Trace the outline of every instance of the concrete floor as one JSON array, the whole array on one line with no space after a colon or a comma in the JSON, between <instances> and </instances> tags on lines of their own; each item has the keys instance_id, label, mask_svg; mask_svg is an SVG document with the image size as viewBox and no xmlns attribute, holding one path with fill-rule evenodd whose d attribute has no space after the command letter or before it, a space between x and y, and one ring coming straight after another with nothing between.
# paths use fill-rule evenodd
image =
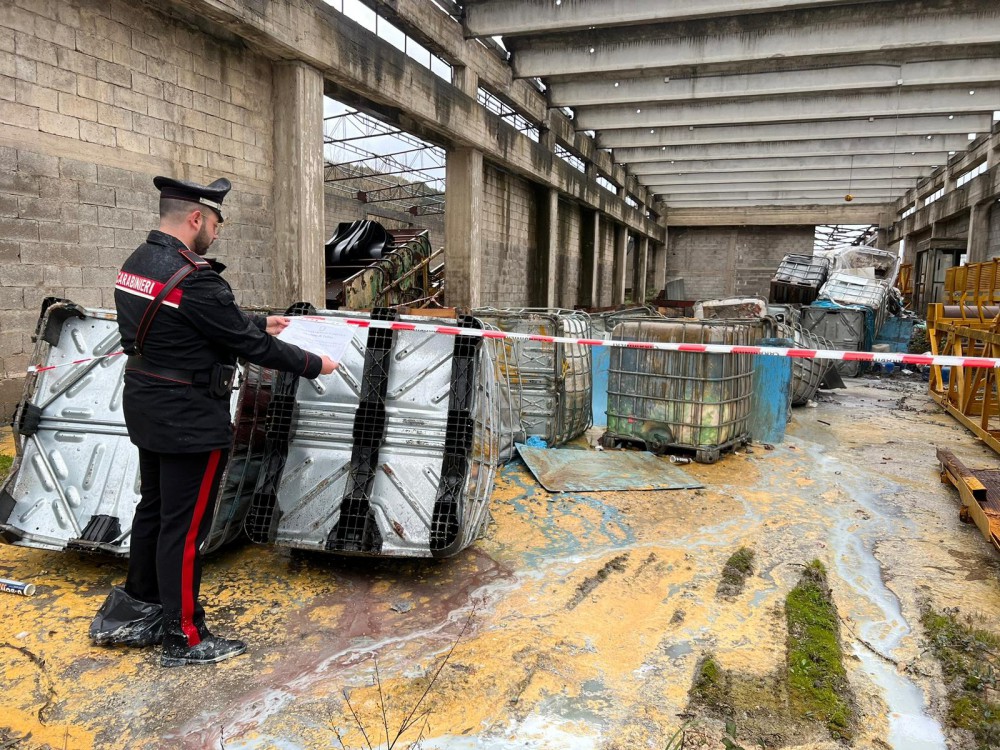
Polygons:
<instances>
[{"instance_id":1,"label":"concrete floor","mask_svg":"<svg viewBox=\"0 0 1000 750\"><path fill-rule=\"evenodd\" d=\"M854 747L905 750L946 747L939 722L944 696L939 668L922 644L918 602L977 613L988 627L1000 627L999 558L974 527L959 523L957 492L939 481L934 447L949 446L971 467L994 466L998 458L933 405L921 384L858 380L812 408L797 409L787 443L727 457L716 465L683 467L706 485L704 490L551 495L539 487L519 462L502 470L493 499L494 520L485 539L451 561L395 563L294 556L280 549L248 546L215 556L207 563L203 590L216 631L243 635L250 643L250 654L213 667L161 670L155 651L104 650L89 646L86 627L112 582L122 579L123 562L0 546L0 575L38 584L34 599L0 595L0 667L4 674L0 721L10 737L32 734L19 748L319 748L368 746L358 727L364 726L372 747L384 746L382 709L387 710L390 739L427 687L450 647L453 652L417 710L427 718L394 743L404 749L424 730L423 748L661 748L685 721L691 747L721 748L719 723L686 712L688 691L699 655L710 648L725 668L764 676L784 659L783 599L809 560L824 561L841 616L851 682L859 698L860 728ZM741 544L756 550L758 571L735 602L718 599L714 594L724 561ZM345 690L359 718L350 716Z\"/></svg>"}]
</instances>

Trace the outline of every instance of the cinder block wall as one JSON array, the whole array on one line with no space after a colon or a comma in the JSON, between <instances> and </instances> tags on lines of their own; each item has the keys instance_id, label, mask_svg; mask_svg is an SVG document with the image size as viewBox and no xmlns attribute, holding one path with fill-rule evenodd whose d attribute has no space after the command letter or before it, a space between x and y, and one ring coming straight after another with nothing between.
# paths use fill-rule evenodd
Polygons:
<instances>
[{"instance_id":1,"label":"cinder block wall","mask_svg":"<svg viewBox=\"0 0 1000 750\"><path fill-rule=\"evenodd\" d=\"M485 256L481 265L482 305L500 307L532 305L531 275L538 257L537 212L534 189L530 182L487 164L484 168L483 228Z\"/></svg>"},{"instance_id":2,"label":"cinder block wall","mask_svg":"<svg viewBox=\"0 0 1000 750\"><path fill-rule=\"evenodd\" d=\"M203 182L222 176L233 180L225 226L213 252L230 267L226 274L243 303L256 306L273 302L270 274L265 271L273 244L272 203L272 83L270 62L239 46L216 39L143 5L119 0L5 3L0 16L0 263L0 370L4 413L9 413L20 388L10 383L23 374L32 346L30 339L43 296L60 296L88 306L111 307L115 269L157 223L154 175L163 173Z\"/></svg>"},{"instance_id":3,"label":"cinder block wall","mask_svg":"<svg viewBox=\"0 0 1000 750\"><path fill-rule=\"evenodd\" d=\"M768 296L770 279L783 256L788 253L812 254L815 229L810 226L748 226L744 227L669 227L670 239L667 260L667 278L683 277L685 284L685 294L690 299L705 299L733 296Z\"/></svg>"},{"instance_id":4,"label":"cinder block wall","mask_svg":"<svg viewBox=\"0 0 1000 750\"><path fill-rule=\"evenodd\" d=\"M580 300L580 284L582 265L581 232L581 210L578 205L567 201L558 201L558 234L557 287L556 302L558 306L572 309Z\"/></svg>"}]
</instances>

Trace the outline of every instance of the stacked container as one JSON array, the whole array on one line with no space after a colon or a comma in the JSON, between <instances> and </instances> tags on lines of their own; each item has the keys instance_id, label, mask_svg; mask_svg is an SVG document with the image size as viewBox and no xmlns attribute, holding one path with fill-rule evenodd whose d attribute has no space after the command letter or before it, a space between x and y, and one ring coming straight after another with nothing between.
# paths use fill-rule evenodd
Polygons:
<instances>
[{"instance_id":1,"label":"stacked container","mask_svg":"<svg viewBox=\"0 0 1000 750\"><path fill-rule=\"evenodd\" d=\"M511 388L520 389L520 421L523 432L529 436L539 436L550 446L561 445L586 431L592 423L592 368L589 347L577 344L555 343L541 340L507 339L502 342L506 352L507 369L504 379L510 382ZM591 338L591 325L589 316L579 311L529 308L509 310L487 308L474 311L474 315L484 323L501 331L536 336L557 336L579 338Z\"/></svg>"},{"instance_id":2,"label":"stacked container","mask_svg":"<svg viewBox=\"0 0 1000 750\"><path fill-rule=\"evenodd\" d=\"M812 306L802 309L802 329L830 342L829 348L845 351L856 351L864 348L865 338L865 311L857 309ZM842 376L855 377L860 373L860 363L856 361L838 361L834 364Z\"/></svg>"},{"instance_id":3,"label":"stacked container","mask_svg":"<svg viewBox=\"0 0 1000 750\"><path fill-rule=\"evenodd\" d=\"M870 269L875 279L883 280L889 285L894 284L899 268L899 261L896 253L865 246L858 246L845 249L836 255L834 259L834 271L848 271L862 269Z\"/></svg>"},{"instance_id":4,"label":"stacked container","mask_svg":"<svg viewBox=\"0 0 1000 750\"><path fill-rule=\"evenodd\" d=\"M72 364L78 360L121 352L115 311L83 308L68 301L49 300L40 317L32 364L39 366L62 365L56 369L28 375L15 423L18 456L0 492L0 539L21 546L55 550L71 548L128 556L132 520L139 497L138 451L129 440L122 411L124 356L111 356ZM263 417L270 394L270 373L249 365L241 371L242 386L233 393L232 405L236 430L210 531L201 551L208 553L242 535L242 524L263 458Z\"/></svg>"},{"instance_id":5,"label":"stacked container","mask_svg":"<svg viewBox=\"0 0 1000 750\"><path fill-rule=\"evenodd\" d=\"M476 539L488 521L488 503L503 444L511 442L500 434L505 429L504 402L490 348L481 337L440 335L419 331L395 331L379 328L359 328L335 373L311 381L283 375L277 378L268 413L268 456L245 527L253 540L291 547L370 556L445 557L456 553ZM395 311L373 310L372 320L395 320ZM318 311L321 316L364 318L366 314ZM427 323L433 319L403 317L404 321ZM466 317L459 324L475 328L476 322Z\"/></svg>"},{"instance_id":6,"label":"stacked container","mask_svg":"<svg viewBox=\"0 0 1000 750\"><path fill-rule=\"evenodd\" d=\"M752 390L753 358L748 354L712 354L615 347L612 351L608 392L608 429L603 439L608 446L620 440L639 443L655 453L673 448L694 451L696 461L714 463L721 453L748 441ZM768 331L765 321L700 321L676 319L662 322L623 322L615 327L612 339L644 342L743 345L754 345Z\"/></svg>"},{"instance_id":7,"label":"stacked container","mask_svg":"<svg viewBox=\"0 0 1000 750\"><path fill-rule=\"evenodd\" d=\"M887 305L890 288L886 282L875 279L869 279L853 275L846 271L834 271L821 289L820 298L831 300L842 305L860 305L870 308L874 314L874 336L878 335L887 315Z\"/></svg>"},{"instance_id":8,"label":"stacked container","mask_svg":"<svg viewBox=\"0 0 1000 750\"><path fill-rule=\"evenodd\" d=\"M770 302L775 303L788 303L809 304L818 297L820 288L827 278L830 268L830 262L827 258L796 254L789 254L784 256L772 279L770 287Z\"/></svg>"}]
</instances>

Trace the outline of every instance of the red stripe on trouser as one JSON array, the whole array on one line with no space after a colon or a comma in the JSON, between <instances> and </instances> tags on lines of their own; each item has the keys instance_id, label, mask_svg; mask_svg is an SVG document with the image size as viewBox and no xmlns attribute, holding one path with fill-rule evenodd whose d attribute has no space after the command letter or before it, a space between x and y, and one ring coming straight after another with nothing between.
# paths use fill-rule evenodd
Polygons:
<instances>
[{"instance_id":1,"label":"red stripe on trouser","mask_svg":"<svg viewBox=\"0 0 1000 750\"><path fill-rule=\"evenodd\" d=\"M215 450L210 453L207 466L201 484L197 501L192 516L192 520L185 539L182 564L181 597L181 628L187 638L189 647L194 647L201 642L200 635L193 622L195 604L193 591L194 567L197 551L197 538L202 519L212 491L214 476L220 460L221 450Z\"/></svg>"}]
</instances>

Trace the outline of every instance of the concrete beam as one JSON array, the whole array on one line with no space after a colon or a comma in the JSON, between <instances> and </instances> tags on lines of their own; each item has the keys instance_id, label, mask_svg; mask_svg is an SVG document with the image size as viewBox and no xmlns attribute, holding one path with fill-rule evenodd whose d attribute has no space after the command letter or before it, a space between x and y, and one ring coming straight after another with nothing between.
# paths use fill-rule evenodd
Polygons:
<instances>
[{"instance_id":1,"label":"concrete beam","mask_svg":"<svg viewBox=\"0 0 1000 750\"><path fill-rule=\"evenodd\" d=\"M365 3L454 66L467 71L456 77L455 83L464 93L476 98L476 86L480 83L488 90L503 96L513 108L532 122L552 129L579 153L595 162L599 168L608 173L621 172L621 180L625 174L607 155L594 147L593 139L581 133L575 133L569 119L561 112L550 108L546 97L530 82L514 79L510 65L492 50L475 41L465 40L461 24L427 0L364 0Z\"/></svg>"},{"instance_id":2,"label":"concrete beam","mask_svg":"<svg viewBox=\"0 0 1000 750\"><path fill-rule=\"evenodd\" d=\"M899 65L869 65L730 75L696 75L692 77L665 77L660 75L586 81L554 81L549 88L549 97L552 105L574 107L636 103L671 102L801 94L844 91L853 92L869 89L887 89L949 85L981 85L1000 82L1000 57L903 63Z\"/></svg>"},{"instance_id":3,"label":"concrete beam","mask_svg":"<svg viewBox=\"0 0 1000 750\"><path fill-rule=\"evenodd\" d=\"M980 133L988 132L993 124L992 113L958 115L940 115L909 117L864 118L814 122L775 123L752 125L665 127L655 128L633 128L602 131L597 136L597 145L601 148L645 147L711 145L726 143L738 143L785 142L795 140L868 139L893 137Z\"/></svg>"},{"instance_id":4,"label":"concrete beam","mask_svg":"<svg viewBox=\"0 0 1000 750\"><path fill-rule=\"evenodd\" d=\"M645 175L644 179L650 186L678 186L744 183L765 183L770 182L797 183L818 181L845 184L852 182L860 184L870 180L893 180L898 183L914 184L918 179L930 175L931 167L922 167L870 168L861 170L843 169L806 170L800 171L760 171L735 173L731 179L725 173L693 173L686 171L678 172L676 163L669 173Z\"/></svg>"},{"instance_id":5,"label":"concrete beam","mask_svg":"<svg viewBox=\"0 0 1000 750\"><path fill-rule=\"evenodd\" d=\"M629 164L632 172L638 176L660 171L681 171L668 168L651 168L649 164L664 164L696 160L729 159L753 159L766 158L862 156L902 154L937 154L964 151L970 144L967 135L952 135L912 136L897 138L853 139L739 144L722 144L714 146L670 146L616 149L614 154L621 162Z\"/></svg>"},{"instance_id":6,"label":"concrete beam","mask_svg":"<svg viewBox=\"0 0 1000 750\"><path fill-rule=\"evenodd\" d=\"M527 40L510 39L516 77L588 76L620 72L713 65L735 65L777 58L850 58L862 53L876 52L884 59L891 59L891 52L919 47L925 60L935 58L943 48L960 47L964 51L947 55L951 57L961 56L969 46L1000 43L1000 8L991 0L968 0L960 4L944 0L921 3L919 9L908 3L881 3L877 12L860 13L851 7L758 16L733 15L726 24L697 22L678 27L667 24L563 36L555 35Z\"/></svg>"},{"instance_id":7,"label":"concrete beam","mask_svg":"<svg viewBox=\"0 0 1000 750\"><path fill-rule=\"evenodd\" d=\"M861 204L855 203L823 206L815 205L805 205L801 203L772 206L721 206L713 203L701 206L693 205L689 207L671 207L667 210L668 238L670 226L728 226L763 225L767 226L837 224L886 224L892 215L892 204Z\"/></svg>"},{"instance_id":8,"label":"concrete beam","mask_svg":"<svg viewBox=\"0 0 1000 750\"><path fill-rule=\"evenodd\" d=\"M274 146L274 185L273 189L276 261L273 270L275 299L305 301L321 307L326 307L324 242L325 238L323 184L324 173L323 150L323 78L318 70L297 62L278 62L273 65L275 99Z\"/></svg>"},{"instance_id":9,"label":"concrete beam","mask_svg":"<svg viewBox=\"0 0 1000 750\"><path fill-rule=\"evenodd\" d=\"M558 3L554 0L536 0L528 4L520 0L491 0L487 2L465 2L465 22L468 34L475 37L508 36L616 25L685 20L720 16L725 17L741 14L780 11L820 6L857 3L864 0L707 0L694 4L686 0L595 0Z\"/></svg>"},{"instance_id":10,"label":"concrete beam","mask_svg":"<svg viewBox=\"0 0 1000 750\"><path fill-rule=\"evenodd\" d=\"M852 180L845 178L839 181L818 180L802 182L787 182L777 179L760 182L740 181L730 181L712 184L662 184L655 182L650 182L650 189L661 200L669 201L670 197L682 197L703 194L732 192L763 193L771 193L777 191L798 191L805 193L828 192L842 197L846 194L869 194L877 191L895 196L903 195L912 187L913 181L904 179Z\"/></svg>"},{"instance_id":11,"label":"concrete beam","mask_svg":"<svg viewBox=\"0 0 1000 750\"><path fill-rule=\"evenodd\" d=\"M1000 199L1000 165L972 179L961 188L951 190L933 203L921 207L904 219L898 219L898 205L894 214L895 222L892 229L893 242L907 236L928 231L936 224L967 213L971 207L986 202L991 202Z\"/></svg>"},{"instance_id":12,"label":"concrete beam","mask_svg":"<svg viewBox=\"0 0 1000 750\"><path fill-rule=\"evenodd\" d=\"M686 197L682 195L669 196L660 198L667 208L708 204L737 205L801 205L805 203L822 203L833 204L844 203L844 193L830 190L797 191L786 191L776 190L758 193L734 190L725 192L696 194ZM866 202L891 203L900 193L881 189L872 191L860 190L853 190L854 202Z\"/></svg>"},{"instance_id":13,"label":"concrete beam","mask_svg":"<svg viewBox=\"0 0 1000 750\"><path fill-rule=\"evenodd\" d=\"M971 113L991 113L1000 108L1000 85L943 89L911 89L855 93L777 96L751 99L634 106L622 105L576 108L575 122L578 129L606 130L619 128L722 125L731 124L828 120L848 118L924 115L931 114L945 115Z\"/></svg>"},{"instance_id":14,"label":"concrete beam","mask_svg":"<svg viewBox=\"0 0 1000 750\"><path fill-rule=\"evenodd\" d=\"M678 161L672 165L654 164L634 165L648 170L652 174L667 172L704 173L757 172L764 171L792 171L838 169L894 168L898 166L909 167L933 167L946 164L948 157L947 151L923 154L870 155L856 156L785 157L750 159L721 159ZM641 179L648 183L649 175L642 175Z\"/></svg>"},{"instance_id":15,"label":"concrete beam","mask_svg":"<svg viewBox=\"0 0 1000 750\"><path fill-rule=\"evenodd\" d=\"M271 57L303 62L321 71L327 82L327 93L377 109L409 132L450 148L471 148L481 151L484 157L525 178L559 190L563 194L658 240L662 237L662 228L587 180L584 176L484 109L475 98L469 96L320 0L272 0L261 6L239 0L166 0L161 9L179 11L183 18L198 17L244 40L251 48Z\"/></svg>"}]
</instances>

